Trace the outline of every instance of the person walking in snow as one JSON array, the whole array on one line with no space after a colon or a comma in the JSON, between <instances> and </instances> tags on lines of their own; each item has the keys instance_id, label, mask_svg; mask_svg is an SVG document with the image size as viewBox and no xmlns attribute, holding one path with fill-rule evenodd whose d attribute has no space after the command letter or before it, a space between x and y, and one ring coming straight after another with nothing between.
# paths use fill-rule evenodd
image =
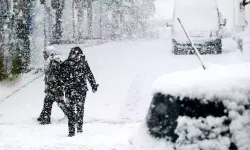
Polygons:
<instances>
[{"instance_id":1,"label":"person walking in snow","mask_svg":"<svg viewBox=\"0 0 250 150\"><path fill-rule=\"evenodd\" d=\"M76 122L77 133L82 133L83 120L84 112L84 105L86 96L88 89L86 80L88 80L91 86L94 93L96 92L99 85L96 82L92 72L86 59L85 56L80 48L81 47L73 47L70 52L67 60L66 60L61 64L62 68L63 80L65 88L65 95L68 100L71 112L75 112L75 106L77 111ZM70 122L69 121L70 132L69 136L74 136L75 134L75 125Z\"/></svg>"},{"instance_id":2,"label":"person walking in snow","mask_svg":"<svg viewBox=\"0 0 250 150\"><path fill-rule=\"evenodd\" d=\"M52 57L49 56L54 56L52 55L56 54L55 49L53 46L49 46L45 48L47 49L43 51L44 63L44 71L45 75L44 79L45 83L45 88L46 86L46 76L48 75L49 67L50 62ZM44 103L42 111L39 116L37 120L41 123L39 124L50 124L50 116L47 116L46 108L50 105L53 105L53 101L52 103L49 103L47 99L46 100L46 96L44 99ZM46 95L46 92L45 93Z\"/></svg>"},{"instance_id":3,"label":"person walking in snow","mask_svg":"<svg viewBox=\"0 0 250 150\"><path fill-rule=\"evenodd\" d=\"M46 86L46 76L48 75L49 65L51 60L51 57L49 56L54 55L56 53L55 50L56 49L52 46L49 46L45 48L47 49L43 51L43 57L45 62L44 63L44 71L45 75L44 79L45 83L45 88ZM52 105L53 103L48 103L47 98L46 100L46 96L44 99L44 103L42 111L39 116L37 120L41 123L39 124L50 124L50 115L47 120L46 110L46 107L50 104ZM50 59L48 59L49 57L50 57ZM45 93L46 95L46 92Z\"/></svg>"},{"instance_id":4,"label":"person walking in snow","mask_svg":"<svg viewBox=\"0 0 250 150\"><path fill-rule=\"evenodd\" d=\"M48 52L44 52L44 58L46 59L47 65L45 65L45 92L44 105L41 113L38 119L39 123L44 125L45 124L50 124L51 120L51 116L52 106L54 102L57 102L58 106L61 108L64 113L68 118L69 122L75 122L75 118L76 114L74 112L70 111L70 109L66 104L62 98L59 96L63 95L63 81L62 83L60 64L62 61L60 60L60 56L54 52L49 52L49 57L47 56Z\"/></svg>"}]
</instances>

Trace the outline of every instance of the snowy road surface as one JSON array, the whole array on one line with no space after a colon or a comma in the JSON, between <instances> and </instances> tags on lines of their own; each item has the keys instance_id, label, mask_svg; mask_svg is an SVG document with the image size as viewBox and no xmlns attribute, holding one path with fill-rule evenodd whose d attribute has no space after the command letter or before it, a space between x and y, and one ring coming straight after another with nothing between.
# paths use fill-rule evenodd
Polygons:
<instances>
[{"instance_id":1,"label":"snowy road surface","mask_svg":"<svg viewBox=\"0 0 250 150\"><path fill-rule=\"evenodd\" d=\"M84 51L97 81L100 85L98 92L94 94L90 91L88 92L85 107L85 115L84 120L83 133L71 138L66 137L68 130L66 120L60 122L59 119L63 118L63 114L56 104L54 104L52 114L52 124L43 126L38 124L36 120L42 108L44 95L44 84L42 76L7 99L0 103L0 149L68 149L97 150L123 150L136 147L129 142L141 127L151 100L151 84L159 75L176 71L192 69L201 66L195 55L191 56L176 56L171 53L171 39L169 37L170 32L166 30L165 21L171 14L172 8L167 10L164 6L169 7L167 3L171 1L163 1L167 4L159 2L156 9L162 11L156 18L161 19L155 27L160 31L160 39L149 41L119 42L113 42L93 47L85 48ZM249 44L244 53L244 58L240 52L232 51L232 43L228 41L224 41L227 43L223 46L227 52L221 55L214 55L204 56L205 63L220 64L229 64L242 63L250 60ZM58 47L64 59L66 58L70 49L74 45L62 45ZM2 94L9 90L3 89L0 85L0 98L6 98ZM145 136L141 134L142 142L146 142L143 139Z\"/></svg>"},{"instance_id":2,"label":"snowy road surface","mask_svg":"<svg viewBox=\"0 0 250 150\"><path fill-rule=\"evenodd\" d=\"M79 134L75 137L71 138L66 137L68 130L66 121L59 122L58 120L64 116L59 108L54 104L52 115L52 124L43 126L36 123L36 118L39 114L42 108L44 94L43 91L44 87L43 76L21 90L11 97L0 104L0 149L88 149L98 150L115 149L128 149L129 144L128 139L132 137L137 131L144 119L151 100L151 84L161 74L175 71L191 69L200 66L196 56L174 56L171 52L171 47L170 40L166 38L149 41L115 42L84 49L84 51L97 81L100 85L98 92L94 94L89 91L86 102L83 134ZM240 52L231 52L220 55L215 55L205 56L204 58L208 63L225 64L241 63L247 60L246 54L244 60ZM69 49L70 45L57 47L62 50L65 59Z\"/></svg>"}]
</instances>

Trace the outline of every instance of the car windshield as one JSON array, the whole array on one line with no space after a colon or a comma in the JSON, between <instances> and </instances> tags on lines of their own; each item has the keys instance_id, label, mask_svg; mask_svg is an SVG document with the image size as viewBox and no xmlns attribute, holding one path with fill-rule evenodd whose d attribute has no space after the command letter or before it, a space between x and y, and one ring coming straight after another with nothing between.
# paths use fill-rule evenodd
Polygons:
<instances>
[{"instance_id":1,"label":"car windshield","mask_svg":"<svg viewBox=\"0 0 250 150\"><path fill-rule=\"evenodd\" d=\"M213 31L218 29L218 18L217 5L215 0L177 0L175 6L175 10L174 25L175 31L182 31L182 29L178 21L177 20L179 17L185 27L188 31L196 32L209 31ZM195 4L197 5L192 5Z\"/></svg>"}]
</instances>

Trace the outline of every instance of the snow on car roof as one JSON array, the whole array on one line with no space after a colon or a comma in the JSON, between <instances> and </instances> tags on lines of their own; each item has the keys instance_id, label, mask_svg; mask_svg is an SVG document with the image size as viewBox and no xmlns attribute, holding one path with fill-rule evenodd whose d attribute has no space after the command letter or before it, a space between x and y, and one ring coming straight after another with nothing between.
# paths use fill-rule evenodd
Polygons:
<instances>
[{"instance_id":1,"label":"snow on car roof","mask_svg":"<svg viewBox=\"0 0 250 150\"><path fill-rule=\"evenodd\" d=\"M153 84L153 93L161 92L162 93L169 94L175 96L196 98L203 99L205 103L206 100L220 99L233 101L238 104L244 105L249 104L250 94L250 64L239 64L223 66L224 65L211 65L208 69L204 70L200 68L194 70L186 71L182 71L162 76L157 79Z\"/></svg>"}]
</instances>

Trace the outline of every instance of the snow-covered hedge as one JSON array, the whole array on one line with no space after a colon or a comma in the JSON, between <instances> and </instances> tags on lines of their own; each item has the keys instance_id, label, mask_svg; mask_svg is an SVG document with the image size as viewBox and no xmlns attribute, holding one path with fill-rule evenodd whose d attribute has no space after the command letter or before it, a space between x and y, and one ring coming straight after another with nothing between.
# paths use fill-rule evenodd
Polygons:
<instances>
[{"instance_id":1,"label":"snow-covered hedge","mask_svg":"<svg viewBox=\"0 0 250 150\"><path fill-rule=\"evenodd\" d=\"M250 94L250 64L235 64L237 65L219 66L220 65L210 66L207 70L199 69L174 73L169 75L164 75L157 79L153 84L153 92L154 96L151 104L149 110L146 123L146 127L149 135L157 139L164 139L168 146L171 145L179 150L223 150L234 149L245 150L250 149Z\"/></svg>"}]
</instances>

